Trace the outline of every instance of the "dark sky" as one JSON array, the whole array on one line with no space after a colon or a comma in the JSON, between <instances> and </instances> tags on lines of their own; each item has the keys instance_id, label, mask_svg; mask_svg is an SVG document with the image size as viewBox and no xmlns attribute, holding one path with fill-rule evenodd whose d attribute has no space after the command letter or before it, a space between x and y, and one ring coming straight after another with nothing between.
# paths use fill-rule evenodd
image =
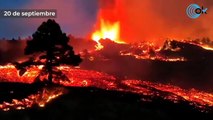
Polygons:
<instances>
[{"instance_id":1,"label":"dark sky","mask_svg":"<svg viewBox=\"0 0 213 120\"><path fill-rule=\"evenodd\" d=\"M96 19L98 8L98 1L96 0L0 0L0 9L57 9L57 15L56 21L61 25L62 29L62 31L66 32L68 34L70 33L78 37L84 37L88 35L90 31L91 32L94 25L96 21ZM48 18L0 18L0 38L6 38L10 39L14 37L17 38L18 36L25 37L30 36L35 32L37 28L41 23L47 19Z\"/></svg>"}]
</instances>

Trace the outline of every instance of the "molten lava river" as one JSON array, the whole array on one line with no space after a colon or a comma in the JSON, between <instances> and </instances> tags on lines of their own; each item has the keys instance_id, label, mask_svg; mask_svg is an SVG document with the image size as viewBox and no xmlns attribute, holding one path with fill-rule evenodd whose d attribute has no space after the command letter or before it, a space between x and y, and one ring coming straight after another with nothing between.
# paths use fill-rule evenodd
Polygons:
<instances>
[{"instance_id":1,"label":"molten lava river","mask_svg":"<svg viewBox=\"0 0 213 120\"><path fill-rule=\"evenodd\" d=\"M61 66L57 68L62 71L68 78L69 80L66 81L62 80L53 81L61 84L61 87L47 88L43 88L43 90L37 92L37 94L33 94L23 99L14 99L10 102L6 102L0 103L0 109L6 111L13 109L24 109L32 107L33 105L37 105L40 107L44 107L46 103L59 96L64 94L66 90L63 86L82 87L95 87L107 90L113 90L138 94L142 96L158 97L162 97L163 99L173 101L171 102L177 103L181 101L186 101L190 103L190 105L194 106L202 111L207 111L204 109L213 107L213 93L209 93L193 89L189 90L185 90L177 86L154 83L148 81L138 80L120 80L114 76L99 72L90 70L75 69L67 66ZM18 72L15 67L16 66L10 65L6 65L4 66L0 66L0 78L1 82L8 82L29 83L29 84L33 83L35 78L38 74L42 67L41 66L37 67L33 67L29 69L21 76L19 76ZM149 99L140 99L143 101L152 101Z\"/></svg>"}]
</instances>

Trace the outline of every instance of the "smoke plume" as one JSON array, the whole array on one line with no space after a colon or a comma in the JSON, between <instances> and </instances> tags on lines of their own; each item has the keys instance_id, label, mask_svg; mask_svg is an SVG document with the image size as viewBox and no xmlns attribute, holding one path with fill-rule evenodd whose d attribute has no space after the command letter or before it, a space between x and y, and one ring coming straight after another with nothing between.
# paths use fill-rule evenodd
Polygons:
<instances>
[{"instance_id":1,"label":"smoke plume","mask_svg":"<svg viewBox=\"0 0 213 120\"><path fill-rule=\"evenodd\" d=\"M118 13L116 17L120 20L121 26L121 36L124 41L131 42L145 41L152 42L159 44L162 44L166 38L185 39L192 39L196 38L209 37L213 40L213 29L212 27L213 23L210 21L213 21L213 13L212 9L213 3L211 0L191 0L185 1L175 0L171 1L165 0L113 0L109 0L107 3L106 0L101 0L102 3L105 2L107 6L111 6L107 4L115 4L113 8L108 7L108 9L116 9ZM198 19L193 19L189 18L186 14L186 9L188 5L193 4L191 3L195 3L208 9L206 15L201 15Z\"/></svg>"}]
</instances>

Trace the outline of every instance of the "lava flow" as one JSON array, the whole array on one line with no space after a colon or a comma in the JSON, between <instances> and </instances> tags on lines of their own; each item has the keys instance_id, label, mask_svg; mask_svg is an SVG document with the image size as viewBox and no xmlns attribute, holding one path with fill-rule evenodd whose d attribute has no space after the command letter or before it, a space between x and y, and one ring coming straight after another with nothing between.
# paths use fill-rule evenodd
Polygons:
<instances>
[{"instance_id":1,"label":"lava flow","mask_svg":"<svg viewBox=\"0 0 213 120\"><path fill-rule=\"evenodd\" d=\"M187 56L186 53L189 51L195 51L199 52L205 56L205 53L212 52L213 49L212 44L207 43L203 43L202 41L199 42L191 40L192 41L186 40L166 40L163 46L159 47L154 45L153 43L143 42L139 43L129 44L130 47L128 49L122 50L120 51L120 55L123 56L132 56L136 58L137 59L142 59L155 60L171 62L176 62L178 61L183 62L191 60L193 60ZM197 56L197 60L199 57L200 56ZM168 54L169 53L171 54Z\"/></svg>"},{"instance_id":2,"label":"lava flow","mask_svg":"<svg viewBox=\"0 0 213 120\"><path fill-rule=\"evenodd\" d=\"M131 47L129 49L120 51L120 55L123 56L132 56L136 58L137 59L145 59L154 60L167 61L171 62L182 61L187 61L187 59L183 57L179 56L178 57L174 56L172 57L164 56L159 52L163 49L161 47L157 47L153 45L155 44L147 43L136 43L134 44L130 44ZM168 47L173 51L177 51L180 49L172 49L172 47Z\"/></svg>"},{"instance_id":3,"label":"lava flow","mask_svg":"<svg viewBox=\"0 0 213 120\"><path fill-rule=\"evenodd\" d=\"M160 97L164 99L172 101L175 103L182 101L188 101L192 105L203 110L206 108L213 108L213 93L209 93L193 89L189 90L185 90L176 86L149 82L150 81L134 80L120 80L111 75L95 71L89 70L74 69L68 66L59 66L58 69L62 71L68 78L70 80L66 81L62 80L54 81L55 83L59 83L64 86L81 87L95 87L107 90L113 90L127 92L135 93L140 95L154 97ZM12 103L4 102L0 104L0 109L4 110L15 109L22 109L26 108L31 107L35 105L42 107L52 99L63 94L65 90L61 88L49 89L44 88L43 91L36 94L31 95L24 99L20 100L12 100ZM31 71L27 71L27 73L22 76L18 76L16 68L12 65L7 65L5 66L0 66L0 79L4 82L15 82L28 83L32 83L37 73L39 73L40 67L35 67L31 68ZM151 101L148 99L142 99L146 101Z\"/></svg>"},{"instance_id":4,"label":"lava flow","mask_svg":"<svg viewBox=\"0 0 213 120\"><path fill-rule=\"evenodd\" d=\"M0 109L4 111L6 111L10 110L15 109L19 110L33 107L34 106L45 107L46 103L47 103L61 95L65 93L66 90L62 87L54 87L54 89L44 88L36 94L33 94L29 96L26 98L20 100L16 99L12 99L12 102L4 102L1 104L0 105Z\"/></svg>"}]
</instances>

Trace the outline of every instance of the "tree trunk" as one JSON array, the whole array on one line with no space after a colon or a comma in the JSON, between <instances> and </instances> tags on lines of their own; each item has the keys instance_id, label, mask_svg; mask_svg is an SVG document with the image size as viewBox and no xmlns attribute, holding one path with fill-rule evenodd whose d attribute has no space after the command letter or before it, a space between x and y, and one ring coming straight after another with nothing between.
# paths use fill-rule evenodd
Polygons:
<instances>
[{"instance_id":1,"label":"tree trunk","mask_svg":"<svg viewBox=\"0 0 213 120\"><path fill-rule=\"evenodd\" d=\"M50 61L48 71L49 72L48 79L49 82L52 83L52 77L53 79L52 70L52 59L50 59L49 63Z\"/></svg>"},{"instance_id":2,"label":"tree trunk","mask_svg":"<svg viewBox=\"0 0 213 120\"><path fill-rule=\"evenodd\" d=\"M47 53L47 59L46 64L48 75L48 79L49 83L52 83L53 76L52 63L53 55L52 50L48 50Z\"/></svg>"}]
</instances>

